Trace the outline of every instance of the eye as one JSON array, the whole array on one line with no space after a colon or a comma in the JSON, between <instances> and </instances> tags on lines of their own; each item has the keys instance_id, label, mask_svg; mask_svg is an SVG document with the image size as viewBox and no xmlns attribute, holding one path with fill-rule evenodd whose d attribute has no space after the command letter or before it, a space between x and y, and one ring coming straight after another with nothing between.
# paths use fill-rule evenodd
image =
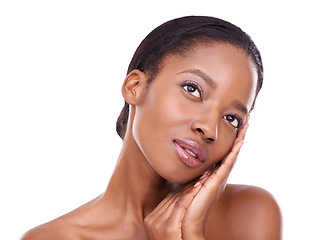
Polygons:
<instances>
[{"instance_id":1,"label":"eye","mask_svg":"<svg viewBox=\"0 0 314 240\"><path fill-rule=\"evenodd\" d=\"M188 82L189 83L184 83L182 86L185 91L189 93L198 98L202 97L201 96L201 92L200 88L196 83Z\"/></svg>"},{"instance_id":2,"label":"eye","mask_svg":"<svg viewBox=\"0 0 314 240\"><path fill-rule=\"evenodd\" d=\"M242 121L240 117L232 115L226 115L225 117L224 115L224 119L226 119L232 126L236 128L240 128L242 124Z\"/></svg>"}]
</instances>

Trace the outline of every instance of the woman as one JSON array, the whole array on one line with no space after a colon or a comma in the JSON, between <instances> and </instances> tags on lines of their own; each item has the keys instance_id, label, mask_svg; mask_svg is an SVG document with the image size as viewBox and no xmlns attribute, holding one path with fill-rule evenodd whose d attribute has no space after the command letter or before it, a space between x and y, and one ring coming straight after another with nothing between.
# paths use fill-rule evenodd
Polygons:
<instances>
[{"instance_id":1,"label":"woman","mask_svg":"<svg viewBox=\"0 0 314 240\"><path fill-rule=\"evenodd\" d=\"M260 54L250 37L237 27L225 21L209 17L191 16L172 20L161 25L154 30L145 38L136 51L130 64L122 89L125 105L117 121L117 132L124 141L115 170L105 192L94 200L65 215L31 230L24 235L23 240L36 239L210 239L281 239L281 218L278 206L270 194L256 187L225 184L242 145L248 125L249 114L252 110L263 81L263 69Z\"/></svg>"}]
</instances>

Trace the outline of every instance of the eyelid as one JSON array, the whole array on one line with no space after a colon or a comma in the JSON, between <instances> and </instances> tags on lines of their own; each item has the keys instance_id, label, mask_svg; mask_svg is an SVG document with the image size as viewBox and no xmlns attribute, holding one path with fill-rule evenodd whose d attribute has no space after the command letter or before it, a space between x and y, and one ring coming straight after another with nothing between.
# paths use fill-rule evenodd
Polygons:
<instances>
[{"instance_id":1,"label":"eyelid","mask_svg":"<svg viewBox=\"0 0 314 240\"><path fill-rule=\"evenodd\" d=\"M232 116L236 118L238 122L238 126L236 127L235 128L239 130L243 125L243 120L238 114L234 113L229 113L225 115L224 114L224 118L227 116ZM233 126L231 123L230 124Z\"/></svg>"},{"instance_id":2,"label":"eyelid","mask_svg":"<svg viewBox=\"0 0 314 240\"><path fill-rule=\"evenodd\" d=\"M200 98L202 99L203 95L203 90L200 84L195 81L191 80L185 80L184 82L179 85L182 87L189 85L192 85L198 90L200 94Z\"/></svg>"},{"instance_id":3,"label":"eyelid","mask_svg":"<svg viewBox=\"0 0 314 240\"><path fill-rule=\"evenodd\" d=\"M234 113L235 114L231 114L234 115L236 117L239 123L239 126L236 128L239 129L243 126L243 120L238 114Z\"/></svg>"}]
</instances>

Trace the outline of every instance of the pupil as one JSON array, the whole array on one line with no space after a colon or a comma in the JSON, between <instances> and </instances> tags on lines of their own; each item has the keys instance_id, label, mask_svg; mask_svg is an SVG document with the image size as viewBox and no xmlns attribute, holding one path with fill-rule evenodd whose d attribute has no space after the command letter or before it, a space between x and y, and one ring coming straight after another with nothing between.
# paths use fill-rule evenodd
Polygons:
<instances>
[{"instance_id":1,"label":"pupil","mask_svg":"<svg viewBox=\"0 0 314 240\"><path fill-rule=\"evenodd\" d=\"M195 90L196 89L192 86L187 86L187 90L190 92L194 92Z\"/></svg>"},{"instance_id":2,"label":"pupil","mask_svg":"<svg viewBox=\"0 0 314 240\"><path fill-rule=\"evenodd\" d=\"M228 118L227 116L228 121L234 121L234 117L229 115Z\"/></svg>"}]
</instances>

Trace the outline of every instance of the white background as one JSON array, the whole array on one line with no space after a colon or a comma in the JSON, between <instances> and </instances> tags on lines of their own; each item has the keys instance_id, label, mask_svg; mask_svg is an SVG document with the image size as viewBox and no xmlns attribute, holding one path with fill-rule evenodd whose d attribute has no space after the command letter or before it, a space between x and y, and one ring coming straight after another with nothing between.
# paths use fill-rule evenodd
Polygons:
<instances>
[{"instance_id":1,"label":"white background","mask_svg":"<svg viewBox=\"0 0 314 240\"><path fill-rule=\"evenodd\" d=\"M250 34L262 53L265 70L265 82L252 115L249 132L237 164L230 178L230 182L260 186L271 192L280 204L284 220L284 239L313 239L314 196L313 191L313 139L314 132L313 95L313 5L308 1L181 1L72 1L68 0L42 1L0 1L0 239L16 239L28 229L57 217L92 199L104 191L113 169L122 142L115 132L115 122L123 103L120 88L133 53L140 42L154 27L170 19L186 15L209 15L225 19L237 25Z\"/></svg>"}]
</instances>

